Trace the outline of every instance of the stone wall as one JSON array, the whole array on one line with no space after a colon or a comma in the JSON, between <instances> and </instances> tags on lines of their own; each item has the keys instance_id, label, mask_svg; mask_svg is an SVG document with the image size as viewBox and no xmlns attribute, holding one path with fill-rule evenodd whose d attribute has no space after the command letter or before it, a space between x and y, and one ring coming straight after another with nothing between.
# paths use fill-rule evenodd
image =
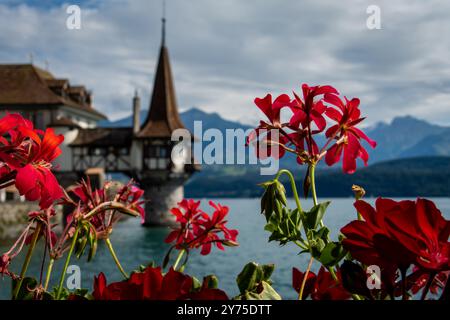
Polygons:
<instances>
[{"instance_id":1,"label":"stone wall","mask_svg":"<svg viewBox=\"0 0 450 320\"><path fill-rule=\"evenodd\" d=\"M148 226L174 225L174 217L170 212L170 208L177 207L177 203L183 199L184 195L184 186L180 181L174 180L176 181L169 181L163 184L148 184L143 186L145 193L144 198L150 200L145 205L145 219L144 224Z\"/></svg>"},{"instance_id":2,"label":"stone wall","mask_svg":"<svg viewBox=\"0 0 450 320\"><path fill-rule=\"evenodd\" d=\"M39 209L39 208L36 204L28 202L12 201L0 203L0 239L13 238L17 236L23 229L26 225L28 220L28 213L31 211Z\"/></svg>"},{"instance_id":3,"label":"stone wall","mask_svg":"<svg viewBox=\"0 0 450 320\"><path fill-rule=\"evenodd\" d=\"M37 204L30 202L10 201L0 203L0 239L12 239L17 237L24 229L28 222L28 213L32 211L39 210L39 206ZM57 215L54 218L53 222L58 224L54 230L56 232L60 232L61 226L62 215L61 214L61 208L57 207L56 208Z\"/></svg>"}]
</instances>

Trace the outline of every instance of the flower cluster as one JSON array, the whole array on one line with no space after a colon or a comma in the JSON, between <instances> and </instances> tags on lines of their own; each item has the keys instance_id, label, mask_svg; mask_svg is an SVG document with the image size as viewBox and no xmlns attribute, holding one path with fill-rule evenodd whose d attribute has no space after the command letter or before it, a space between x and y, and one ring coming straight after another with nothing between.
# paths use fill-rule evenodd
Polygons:
<instances>
[{"instance_id":1,"label":"flower cluster","mask_svg":"<svg viewBox=\"0 0 450 320\"><path fill-rule=\"evenodd\" d=\"M95 229L100 238L108 237L114 225L123 216L116 213L121 212L126 214L131 213L133 216L136 211L141 217L142 221L145 213L141 205L145 202L141 199L144 191L139 188L131 181L124 185L118 182L106 182L102 189L93 190L89 179L88 178L69 190L69 194L65 196L63 203L67 205L73 205L76 209L72 214L68 215L67 220L69 223L73 219L88 219ZM69 195L74 195L74 199Z\"/></svg>"},{"instance_id":2,"label":"flower cluster","mask_svg":"<svg viewBox=\"0 0 450 320\"><path fill-rule=\"evenodd\" d=\"M56 135L51 128L46 129L45 132L33 128L33 124L18 114L8 114L0 120L0 187L3 188L14 183L20 193L29 201L35 201L39 200L39 204L42 209L50 207L57 199L61 198L63 194L61 188L52 172L52 161L56 159L61 153L59 146L65 138L61 135Z\"/></svg>"},{"instance_id":3,"label":"flower cluster","mask_svg":"<svg viewBox=\"0 0 450 320\"><path fill-rule=\"evenodd\" d=\"M200 287L195 287L193 278L180 272L176 271L172 268L163 276L161 268L157 267L148 267L141 272L135 272L131 274L130 278L124 281L107 284L105 275L101 273L94 280L94 287L93 296L95 300L228 300L227 295L223 291L216 288L209 288L208 281L204 281Z\"/></svg>"},{"instance_id":4,"label":"flower cluster","mask_svg":"<svg viewBox=\"0 0 450 320\"><path fill-rule=\"evenodd\" d=\"M330 272L326 271L324 267L321 267L317 275L311 271L304 278L306 273L300 271L296 268L293 268L292 277L293 275L292 284L294 289L299 293L303 285L303 290L302 294L305 299L310 296L312 300L346 300L350 298L350 294L346 291L342 285L342 281L340 276L340 272L337 273L337 282Z\"/></svg>"},{"instance_id":5,"label":"flower cluster","mask_svg":"<svg viewBox=\"0 0 450 320\"><path fill-rule=\"evenodd\" d=\"M228 229L226 226L227 221L225 219L229 211L228 207L216 204L211 201L209 203L214 210L212 217L200 209L200 201L188 200L185 199L179 203L179 208L174 208L170 211L176 218L179 225L168 236L165 241L169 243L175 242L174 247L179 250L187 250L201 247L201 254L206 255L210 253L213 243L221 250L224 250L224 246L237 246L236 238L238 234L237 230ZM223 237L218 236L222 233Z\"/></svg>"},{"instance_id":6,"label":"flower cluster","mask_svg":"<svg viewBox=\"0 0 450 320\"><path fill-rule=\"evenodd\" d=\"M347 173L355 172L358 158L362 159L367 166L369 155L360 140L366 140L371 147L376 148L376 142L367 137L357 126L363 121L359 107L360 101L356 98L349 100L345 97L342 101L336 89L330 86L309 86L303 83L302 87L303 99L295 93L292 100L287 94L280 95L273 102L270 94L263 98L256 98L255 103L266 116L269 122L261 121L259 126L248 137L248 143L253 142L256 148L258 157L263 158L270 156L277 158L283 157L286 151L296 154L298 163L314 165L324 157L327 164L331 166L343 159L343 170ZM291 112L291 118L287 122L282 122L280 116L283 108L288 108ZM316 136L325 134L326 141L320 149L317 143ZM325 115L334 124L327 129L327 122Z\"/></svg>"},{"instance_id":7,"label":"flower cluster","mask_svg":"<svg viewBox=\"0 0 450 320\"><path fill-rule=\"evenodd\" d=\"M128 277L119 262L116 256L109 238L113 226L120 218L120 213L136 217L142 215L144 211L141 206L143 191L135 186L132 181L125 185L118 183L106 182L102 189L92 190L89 180L82 182L66 193L61 203L72 207L72 213L68 215L66 226L58 237L52 229L56 224L52 221L56 214L55 210L52 206L46 209L30 212L28 224L9 251L3 254L0 261L0 273L19 280L13 294L13 299L22 298L31 293L33 299L41 299L46 295L56 300L64 297L62 281L56 291L51 293L47 291L54 261L62 258L64 254L68 252L65 267L66 269L73 253L80 258L89 247L88 262L95 256L98 241L104 239L116 264L125 277ZM34 280L33 288L26 282L25 273L31 257L37 243L42 237L44 241L43 267L47 256L51 256L44 283L43 278L43 268L41 268L40 282L36 285ZM22 249L28 245L28 253L20 275L15 274L8 269L12 260L17 257ZM26 290L19 290L22 285L30 288ZM62 280L67 270L63 269ZM26 295L19 297L19 293Z\"/></svg>"},{"instance_id":8,"label":"flower cluster","mask_svg":"<svg viewBox=\"0 0 450 320\"><path fill-rule=\"evenodd\" d=\"M416 292L429 280L431 285L435 275L440 275L436 279L445 278L450 268L450 222L444 218L433 202L420 198L415 201L396 201L388 199L378 198L374 207L362 200L355 202L355 207L363 219L351 222L341 230L345 237L342 244L351 253L352 257L365 265L377 265L381 267L383 276L382 281L388 294L393 294L397 286L407 286ZM403 283L395 283L398 269L401 273ZM406 274L412 265L415 267L411 275L406 278Z\"/></svg>"}]
</instances>

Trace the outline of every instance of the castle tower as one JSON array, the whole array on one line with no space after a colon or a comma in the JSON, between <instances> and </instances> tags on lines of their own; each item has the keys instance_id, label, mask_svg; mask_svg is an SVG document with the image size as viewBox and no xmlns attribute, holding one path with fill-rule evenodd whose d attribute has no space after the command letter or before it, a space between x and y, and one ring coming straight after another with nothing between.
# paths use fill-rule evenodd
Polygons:
<instances>
[{"instance_id":1,"label":"castle tower","mask_svg":"<svg viewBox=\"0 0 450 320\"><path fill-rule=\"evenodd\" d=\"M179 115L168 50L165 44L165 19L163 19L163 29L162 40L148 115L144 123L134 135L134 142L137 146L136 150L141 150L141 154L139 179L142 187L145 191L144 197L150 201L145 205L146 213L144 225L166 225L174 222L170 213L170 209L176 206L184 197L184 183L198 168L188 163L175 163L171 158L172 150L177 143L171 140L172 134L176 129L185 129ZM135 112L140 109L136 107Z\"/></svg>"}]
</instances>

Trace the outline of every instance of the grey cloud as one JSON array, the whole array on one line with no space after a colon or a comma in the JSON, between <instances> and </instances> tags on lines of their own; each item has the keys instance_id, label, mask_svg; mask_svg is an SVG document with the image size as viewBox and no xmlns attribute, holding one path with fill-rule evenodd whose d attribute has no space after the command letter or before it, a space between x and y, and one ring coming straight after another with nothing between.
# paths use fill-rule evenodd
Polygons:
<instances>
[{"instance_id":1,"label":"grey cloud","mask_svg":"<svg viewBox=\"0 0 450 320\"><path fill-rule=\"evenodd\" d=\"M171 55L180 109L196 106L232 119L255 123L260 115L253 105L253 98L271 92L275 94L299 88L301 82L335 85L344 95L361 97L364 112L372 123L399 115L412 114L435 122L450 123L450 110L448 101L450 78L450 36L450 22L446 15L450 9L450 4L438 1L308 1L250 1L168 0L167 40ZM42 65L45 59L50 60L50 70L58 76L69 77L74 82L83 83L93 89L96 105L115 119L130 112L130 101L135 88L139 90L146 106L149 99L160 40L161 3L157 1L120 0L116 1L89 1L89 6L82 6L82 31L70 31L65 28L65 13L63 5L41 8L23 5L12 6L0 5L0 61L5 62L24 62L29 52L34 51L36 62ZM371 3L381 6L382 30L368 30L365 25L367 16L366 9Z\"/></svg>"}]
</instances>

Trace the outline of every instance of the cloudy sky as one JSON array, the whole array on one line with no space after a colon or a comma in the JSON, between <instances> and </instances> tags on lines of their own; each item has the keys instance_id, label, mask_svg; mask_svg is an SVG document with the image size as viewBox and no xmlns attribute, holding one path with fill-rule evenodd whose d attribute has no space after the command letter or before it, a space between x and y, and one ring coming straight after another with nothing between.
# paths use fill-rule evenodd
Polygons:
<instances>
[{"instance_id":1,"label":"cloudy sky","mask_svg":"<svg viewBox=\"0 0 450 320\"><path fill-rule=\"evenodd\" d=\"M167 0L167 43L170 51L180 109L184 110L194 106L209 112L217 112L224 117L247 123L255 123L260 116L252 102L255 96L264 96L268 91L275 94L297 90L301 83L334 85L343 95L360 97L368 122L387 121L398 115L412 115L436 123L450 125L450 1L312 0L225 0L221 1L201 0ZM144 105L148 105L160 41L162 0L87 0L83 1L35 0L24 1L2 0L0 4L0 63L28 63L32 52L35 65L43 67L48 60L50 71L59 77L68 77L73 84L82 83L94 91L94 104L113 120L129 114L134 89L139 89ZM66 29L66 9L69 4L78 4L81 9L81 30ZM369 5L377 5L381 11L381 30L369 30L365 22L370 15L365 11Z\"/></svg>"}]
</instances>

